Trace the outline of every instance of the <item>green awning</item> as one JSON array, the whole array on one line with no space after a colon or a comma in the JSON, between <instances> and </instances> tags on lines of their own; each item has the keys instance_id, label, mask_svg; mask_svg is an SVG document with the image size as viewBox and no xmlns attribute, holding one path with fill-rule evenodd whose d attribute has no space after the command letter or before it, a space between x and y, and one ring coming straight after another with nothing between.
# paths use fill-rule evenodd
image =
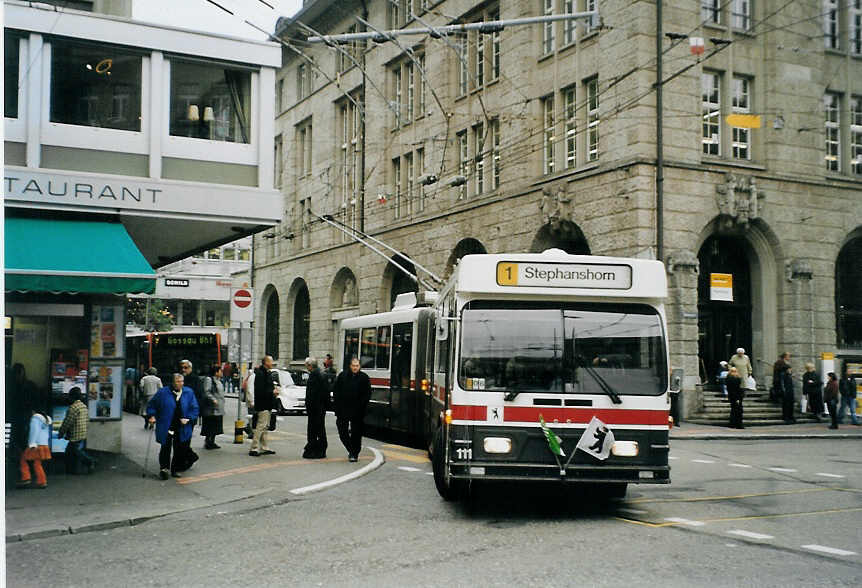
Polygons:
<instances>
[{"instance_id":1,"label":"green awning","mask_svg":"<svg viewBox=\"0 0 862 588\"><path fill-rule=\"evenodd\" d=\"M121 224L105 222L19 218L6 218L4 222L5 258L5 291L17 291L126 294L131 293L154 293L156 274Z\"/></svg>"}]
</instances>

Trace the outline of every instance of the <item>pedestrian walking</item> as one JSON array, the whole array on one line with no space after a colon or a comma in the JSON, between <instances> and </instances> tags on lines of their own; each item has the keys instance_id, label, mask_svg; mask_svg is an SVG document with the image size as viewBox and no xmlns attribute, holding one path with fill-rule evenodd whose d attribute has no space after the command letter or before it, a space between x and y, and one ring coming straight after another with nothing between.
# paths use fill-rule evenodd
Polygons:
<instances>
[{"instance_id":1,"label":"pedestrian walking","mask_svg":"<svg viewBox=\"0 0 862 588\"><path fill-rule=\"evenodd\" d=\"M730 428L743 429L743 405L744 391L742 385L742 380L736 367L730 367L727 375L726 382L728 397L730 404Z\"/></svg>"},{"instance_id":2,"label":"pedestrian walking","mask_svg":"<svg viewBox=\"0 0 862 588\"><path fill-rule=\"evenodd\" d=\"M141 413L143 417L145 430L153 427L148 421L146 413L146 408L149 402L159 389L163 387L163 383L158 376L158 371L156 367L149 367L145 375L140 382L140 387L142 392Z\"/></svg>"},{"instance_id":3,"label":"pedestrian walking","mask_svg":"<svg viewBox=\"0 0 862 588\"><path fill-rule=\"evenodd\" d=\"M253 393L249 395L250 407L254 412L254 433L249 455L256 457L261 455L276 454L268 445L268 432L273 413L276 408L276 400L279 390L275 383L271 372L273 365L273 358L267 354L261 361L261 365L254 370Z\"/></svg>"},{"instance_id":4,"label":"pedestrian walking","mask_svg":"<svg viewBox=\"0 0 862 588\"><path fill-rule=\"evenodd\" d=\"M72 401L58 430L57 435L59 439L68 439L68 444L66 450L66 471L74 474L86 472L91 473L95 470L96 460L87 453L86 447L88 432L89 412L87 407L83 402L84 395L80 388L76 386L70 390L69 395Z\"/></svg>"},{"instance_id":5,"label":"pedestrian walking","mask_svg":"<svg viewBox=\"0 0 862 588\"><path fill-rule=\"evenodd\" d=\"M148 404L147 411L150 422L155 424L155 437L161 448L159 453L160 479L165 480L170 476L181 478L180 472L190 467L190 444L193 428L192 423L199 415L199 406L191 388L184 385L184 375L175 372L172 378L172 385L161 388Z\"/></svg>"},{"instance_id":6,"label":"pedestrian walking","mask_svg":"<svg viewBox=\"0 0 862 588\"><path fill-rule=\"evenodd\" d=\"M221 449L215 442L215 436L223 434L224 398L224 386L222 378L222 367L216 364L211 367L210 375L201 378L203 404L200 407L202 423L201 434L205 439L204 449Z\"/></svg>"},{"instance_id":7,"label":"pedestrian walking","mask_svg":"<svg viewBox=\"0 0 862 588\"><path fill-rule=\"evenodd\" d=\"M193 363L187 359L184 359L179 362L180 366L180 371L184 378L184 385L192 390L199 407L202 405L203 401L201 386L199 376L193 373ZM192 426L196 425L196 419L192 419Z\"/></svg>"},{"instance_id":8,"label":"pedestrian walking","mask_svg":"<svg viewBox=\"0 0 862 588\"><path fill-rule=\"evenodd\" d=\"M336 377L335 392L335 402L336 424L341 441L347 450L350 462L356 462L361 448L361 441L364 429L364 419L371 394L370 378L364 372L360 371L360 363L358 358L352 357L348 370L344 370Z\"/></svg>"},{"instance_id":9,"label":"pedestrian walking","mask_svg":"<svg viewBox=\"0 0 862 588\"><path fill-rule=\"evenodd\" d=\"M843 367L842 377L839 383L840 401L840 405L838 409L838 424L842 423L845 410L846 407L849 411L851 423L854 425L860 425L856 412L857 401L856 399L857 387L855 377L848 374L846 362Z\"/></svg>"},{"instance_id":10,"label":"pedestrian walking","mask_svg":"<svg viewBox=\"0 0 862 588\"><path fill-rule=\"evenodd\" d=\"M51 460L51 453L49 444L52 420L40 409L31 411L27 447L22 453L19 462L21 479L16 483L19 488L28 487L31 482L30 464L32 464L36 487L42 489L47 488L47 478L41 462Z\"/></svg>"},{"instance_id":11,"label":"pedestrian walking","mask_svg":"<svg viewBox=\"0 0 862 588\"><path fill-rule=\"evenodd\" d=\"M782 396L782 416L785 424L792 424L796 422L794 414L794 408L795 396L791 365L787 365L786 369L782 372L780 376Z\"/></svg>"},{"instance_id":12,"label":"pedestrian walking","mask_svg":"<svg viewBox=\"0 0 862 588\"><path fill-rule=\"evenodd\" d=\"M337 376L337 372L334 366L334 361L331 354L326 354L323 364L322 374L326 383L327 391L327 410L334 412L334 395L335 383Z\"/></svg>"},{"instance_id":13,"label":"pedestrian walking","mask_svg":"<svg viewBox=\"0 0 862 588\"><path fill-rule=\"evenodd\" d=\"M838 380L836 374L833 372L828 372L828 380L825 387L825 398L831 419L830 429L838 429L838 420L839 390Z\"/></svg>"},{"instance_id":14,"label":"pedestrian walking","mask_svg":"<svg viewBox=\"0 0 862 588\"><path fill-rule=\"evenodd\" d=\"M770 400L777 402L781 402L783 398L783 392L782 379L784 371L790 366L790 353L785 351L780 355L778 359L773 365L773 377L772 386L770 390Z\"/></svg>"},{"instance_id":15,"label":"pedestrian walking","mask_svg":"<svg viewBox=\"0 0 862 588\"><path fill-rule=\"evenodd\" d=\"M728 361L720 361L720 370L717 378L723 394L726 399L728 396L728 391L726 385L726 380L728 373Z\"/></svg>"},{"instance_id":16,"label":"pedestrian walking","mask_svg":"<svg viewBox=\"0 0 862 588\"><path fill-rule=\"evenodd\" d=\"M822 384L820 376L816 371L813 363L809 362L805 364L806 370L802 376L803 394L807 400L808 410L815 418L820 423L820 416L823 412L822 389Z\"/></svg>"},{"instance_id":17,"label":"pedestrian walking","mask_svg":"<svg viewBox=\"0 0 862 588\"><path fill-rule=\"evenodd\" d=\"M728 367L736 367L740 378L742 379L744 388L747 379L753 375L753 372L750 358L745 353L745 349L741 347L736 349L736 353L728 360Z\"/></svg>"},{"instance_id":18,"label":"pedestrian walking","mask_svg":"<svg viewBox=\"0 0 862 588\"><path fill-rule=\"evenodd\" d=\"M325 458L328 445L325 428L325 417L329 394L325 379L318 365L318 360L314 357L308 357L305 361L305 366L309 373L306 385L306 407L308 419L307 428L307 443L303 452L303 458L310 459L316 459Z\"/></svg>"}]
</instances>

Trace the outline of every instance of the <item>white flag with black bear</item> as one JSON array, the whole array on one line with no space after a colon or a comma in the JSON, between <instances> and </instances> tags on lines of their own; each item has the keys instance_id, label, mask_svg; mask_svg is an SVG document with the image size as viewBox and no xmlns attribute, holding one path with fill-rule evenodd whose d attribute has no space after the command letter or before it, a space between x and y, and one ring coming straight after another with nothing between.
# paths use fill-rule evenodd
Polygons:
<instances>
[{"instance_id":1,"label":"white flag with black bear","mask_svg":"<svg viewBox=\"0 0 862 588\"><path fill-rule=\"evenodd\" d=\"M588 426L577 443L576 448L585 452L600 460L605 460L609 457L611 449L615 441L613 433L604 423L594 416L591 420Z\"/></svg>"}]
</instances>

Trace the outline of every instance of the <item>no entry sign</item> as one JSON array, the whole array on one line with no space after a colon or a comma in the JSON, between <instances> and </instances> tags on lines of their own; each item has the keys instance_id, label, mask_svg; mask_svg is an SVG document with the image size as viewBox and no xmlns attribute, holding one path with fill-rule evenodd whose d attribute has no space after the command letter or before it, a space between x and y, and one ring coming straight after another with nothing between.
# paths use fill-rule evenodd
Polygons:
<instances>
[{"instance_id":1,"label":"no entry sign","mask_svg":"<svg viewBox=\"0 0 862 588\"><path fill-rule=\"evenodd\" d=\"M253 321L253 288L241 287L239 288L232 288L231 293L230 320L238 322L249 322Z\"/></svg>"}]
</instances>

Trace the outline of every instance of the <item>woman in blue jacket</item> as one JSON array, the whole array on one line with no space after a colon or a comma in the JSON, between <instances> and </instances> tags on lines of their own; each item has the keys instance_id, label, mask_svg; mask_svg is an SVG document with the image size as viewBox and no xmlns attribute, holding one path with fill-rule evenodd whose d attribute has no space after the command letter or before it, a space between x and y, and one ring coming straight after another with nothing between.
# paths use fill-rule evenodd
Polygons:
<instances>
[{"instance_id":1,"label":"woman in blue jacket","mask_svg":"<svg viewBox=\"0 0 862 588\"><path fill-rule=\"evenodd\" d=\"M174 373L171 387L162 387L147 404L147 414L150 422L155 424L155 434L157 442L162 446L159 455L160 469L160 478L164 480L170 476L181 477L179 471L186 469L194 420L199 416L199 407L192 389L183 385L184 375ZM170 456L173 448L173 460Z\"/></svg>"}]
</instances>

